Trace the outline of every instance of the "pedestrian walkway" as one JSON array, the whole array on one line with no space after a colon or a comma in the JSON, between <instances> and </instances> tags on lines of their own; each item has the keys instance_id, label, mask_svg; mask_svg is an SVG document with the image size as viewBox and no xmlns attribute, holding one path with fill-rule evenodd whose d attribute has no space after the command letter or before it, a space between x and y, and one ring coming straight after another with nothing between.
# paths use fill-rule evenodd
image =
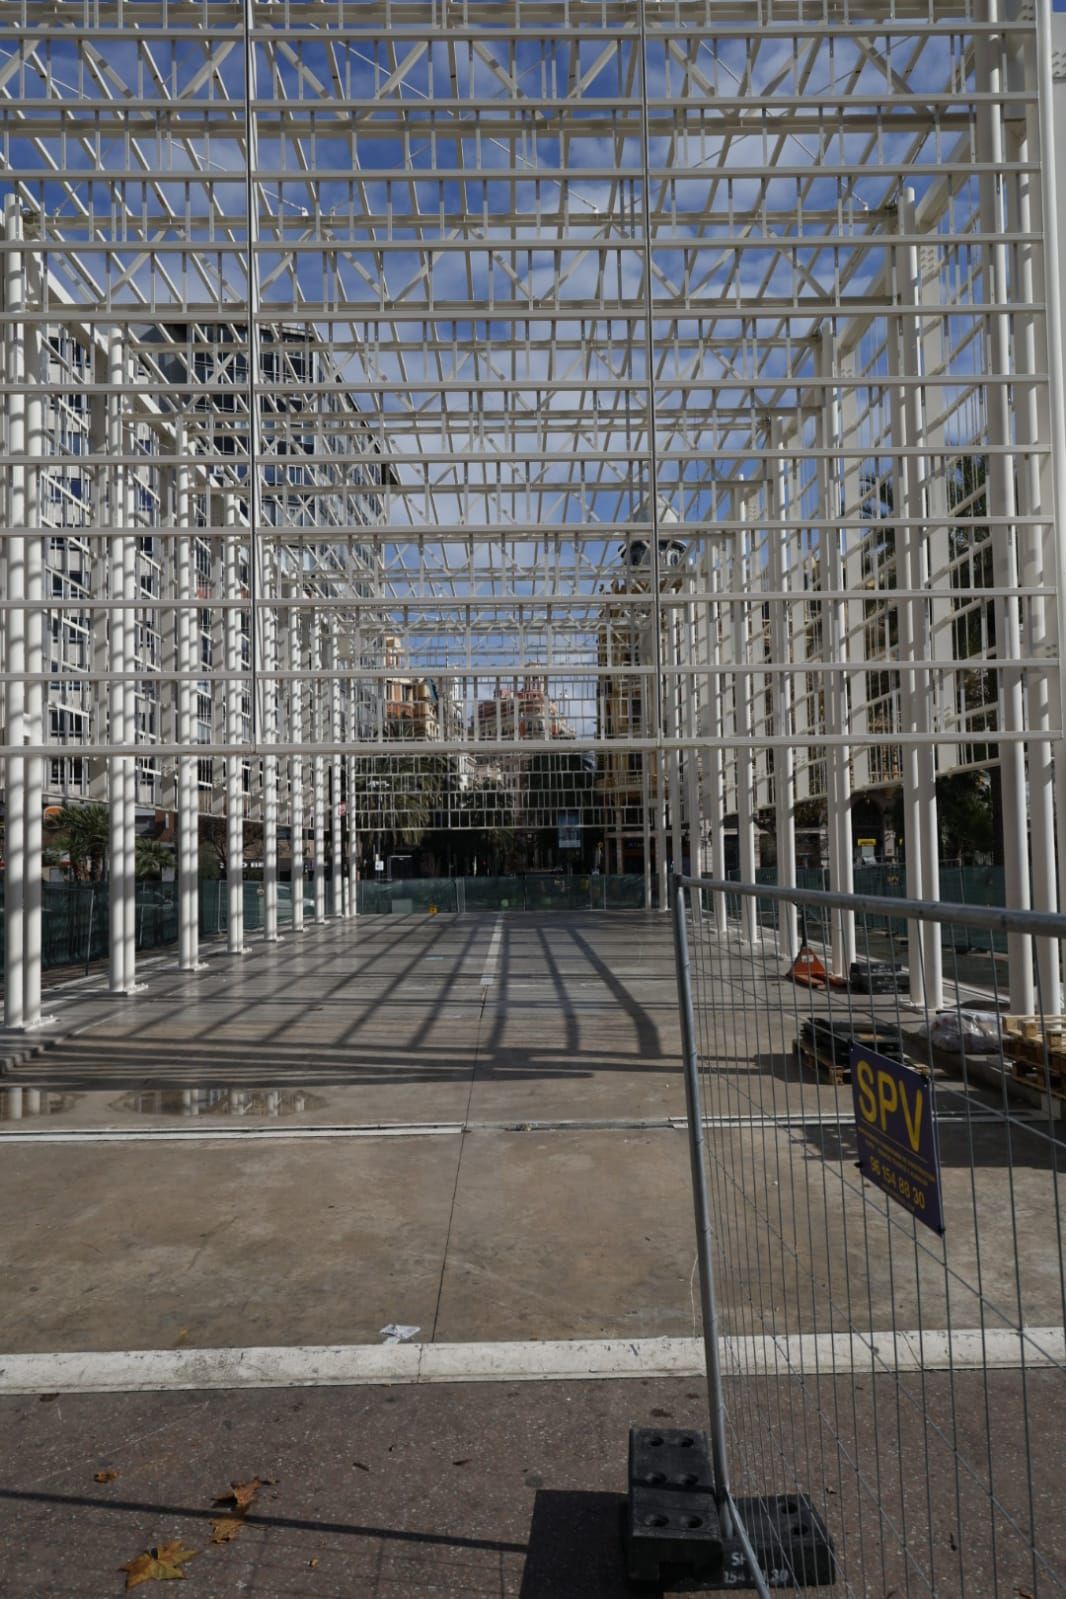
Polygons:
<instances>
[{"instance_id":1,"label":"pedestrian walkway","mask_svg":"<svg viewBox=\"0 0 1066 1599\"><path fill-rule=\"evenodd\" d=\"M3 1567L18 1599L86 1599L122 1589L118 1567L157 1541L180 1536L197 1551L198 1592L266 1599L502 1595L547 1599L625 1594L617 1531L628 1423L705 1424L691 1202L670 919L648 912L365 918L319 926L238 957L219 949L192 975L165 958L144 966L145 990L116 1000L97 976L54 990L50 1047L0 1078L0 1205L19 1221L0 1238L0 1427L17 1442L0 1477L12 1527ZM771 993L783 977L768 959L757 1027L717 1063L742 1095L766 1081L770 1112L713 1118L712 1139L725 1150L738 1140L772 1187L783 1149L798 1150L796 1191L780 1195L831 1241L833 1274L849 1268L847 1232L826 1222L823 1164L853 1132L839 1086L798 1078ZM1052 1481L1056 1439L1026 1438L1017 1401L1017 1352L1006 1335L963 1328L899 1266L870 1269L869 1323L906 1373L919 1327L926 1335L912 1414L945 1417L953 1395L995 1418L1000 1456L1022 1482L1026 1456ZM868 1347L835 1343L827 1378L828 1311L819 1301L752 1338L749 1263L763 1246L753 1221L720 1288L725 1371L762 1369L769 1384L836 1385L825 1399L865 1438L898 1388L871 1373ZM211 1548L206 1514L228 1480L271 1479L233 1546ZM987 1281L1041 1267L1003 1226L982 1262ZM948 1537L958 1537L946 1466L927 1496ZM1039 1159L1018 1144L1015 1195L1044 1179ZM1051 1288L1032 1299L1049 1339L1062 1333ZM1054 1414L1058 1373L1030 1370L1029 1386ZM1002 1172L982 1157L981 1191L999 1203ZM859 1512L844 1503L826 1509L838 1535ZM950 1125L944 1128L947 1183L955 1183Z\"/></svg>"},{"instance_id":2,"label":"pedestrian walkway","mask_svg":"<svg viewBox=\"0 0 1066 1599\"><path fill-rule=\"evenodd\" d=\"M28 1219L2 1246L9 1291L0 1310L0 1346L9 1352L198 1347L379 1342L382 1325L416 1326L425 1341L692 1335L690 1210L686 1185L672 952L666 919L642 913L368 919L322 926L239 957L215 953L201 973L181 975L169 961L147 969L144 993L116 1001L99 981L73 986L55 1007L62 1040L3 1080L5 1155L0 1186Z\"/></svg>"}]
</instances>

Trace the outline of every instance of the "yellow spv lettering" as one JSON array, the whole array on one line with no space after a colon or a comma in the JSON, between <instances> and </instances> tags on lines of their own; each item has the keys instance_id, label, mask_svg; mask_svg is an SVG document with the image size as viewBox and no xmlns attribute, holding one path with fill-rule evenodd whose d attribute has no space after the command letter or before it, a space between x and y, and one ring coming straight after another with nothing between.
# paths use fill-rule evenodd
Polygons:
<instances>
[{"instance_id":1,"label":"yellow spv lettering","mask_svg":"<svg viewBox=\"0 0 1066 1599\"><path fill-rule=\"evenodd\" d=\"M860 1110L864 1119L871 1123L875 1121L877 1112L877 1105L873 1090L873 1068L867 1060L860 1060L857 1065L856 1072L859 1089Z\"/></svg>"},{"instance_id":2,"label":"yellow spv lettering","mask_svg":"<svg viewBox=\"0 0 1066 1599\"><path fill-rule=\"evenodd\" d=\"M884 1071L878 1071L877 1076L877 1091L880 1123L883 1130L887 1128L887 1116L898 1107L898 1098L895 1079Z\"/></svg>"},{"instance_id":3,"label":"yellow spv lettering","mask_svg":"<svg viewBox=\"0 0 1066 1599\"><path fill-rule=\"evenodd\" d=\"M920 1133L924 1103L924 1097L921 1089L916 1087L913 1117L908 1102L905 1086L900 1084L900 1105L907 1129L908 1138L913 1150L917 1152L919 1148Z\"/></svg>"}]
</instances>

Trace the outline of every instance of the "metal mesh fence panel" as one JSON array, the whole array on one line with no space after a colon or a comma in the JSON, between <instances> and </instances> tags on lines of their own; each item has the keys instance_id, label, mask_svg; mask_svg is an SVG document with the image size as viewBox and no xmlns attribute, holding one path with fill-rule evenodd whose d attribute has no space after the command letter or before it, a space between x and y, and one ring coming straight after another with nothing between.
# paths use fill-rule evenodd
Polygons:
<instances>
[{"instance_id":1,"label":"metal mesh fence panel","mask_svg":"<svg viewBox=\"0 0 1066 1599\"><path fill-rule=\"evenodd\" d=\"M644 879L640 877L590 874L499 877L414 879L390 882L358 881L357 906L359 914L418 914L513 910L583 910L638 909L644 905ZM107 958L110 893L108 880L97 883L43 884L41 964L44 971L86 964ZM174 882L148 882L138 886L136 896L136 937L138 950L151 950L178 942L178 895ZM199 932L206 937L222 936L229 928L229 901L225 879L199 881ZM315 914L313 882L278 884L278 926L292 927L294 902L302 893L305 916L312 920ZM261 932L265 925L265 888L260 880L242 884L244 931ZM332 882L326 881L326 914L335 915ZM0 882L0 956L3 950L3 886Z\"/></svg>"},{"instance_id":2,"label":"metal mesh fence panel","mask_svg":"<svg viewBox=\"0 0 1066 1599\"><path fill-rule=\"evenodd\" d=\"M1066 1024L1060 1015L1011 1015L1003 991L1010 960L1030 960L1036 972L1066 935L1066 918L750 885L683 880L675 909L683 1016L689 1006L688 1064L695 1103L697 1199L710 1212L704 1275L718 1335L709 1345L709 1365L722 1390L720 1500L765 1494L809 1494L833 1537L839 1583L849 1594L1050 1596L1066 1590L1066 1540L1058 1488L1063 1464L1064 1368L1063 1170L1066 1165ZM803 1586L804 1575L783 1547L767 1577L772 1586Z\"/></svg>"}]
</instances>

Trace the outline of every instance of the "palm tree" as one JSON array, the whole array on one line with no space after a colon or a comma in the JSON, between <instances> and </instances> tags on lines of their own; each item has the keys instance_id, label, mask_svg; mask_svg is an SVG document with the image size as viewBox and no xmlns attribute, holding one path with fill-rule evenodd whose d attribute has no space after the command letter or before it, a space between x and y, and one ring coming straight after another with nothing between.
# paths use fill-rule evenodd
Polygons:
<instances>
[{"instance_id":1,"label":"palm tree","mask_svg":"<svg viewBox=\"0 0 1066 1599\"><path fill-rule=\"evenodd\" d=\"M139 879L160 879L163 870L174 867L175 856L171 847L159 840L138 837L135 846L135 876Z\"/></svg>"},{"instance_id":2,"label":"palm tree","mask_svg":"<svg viewBox=\"0 0 1066 1599\"><path fill-rule=\"evenodd\" d=\"M98 881L106 876L109 836L109 807L99 803L77 804L68 803L62 807L56 819L56 831L65 837L72 874L76 878Z\"/></svg>"}]
</instances>

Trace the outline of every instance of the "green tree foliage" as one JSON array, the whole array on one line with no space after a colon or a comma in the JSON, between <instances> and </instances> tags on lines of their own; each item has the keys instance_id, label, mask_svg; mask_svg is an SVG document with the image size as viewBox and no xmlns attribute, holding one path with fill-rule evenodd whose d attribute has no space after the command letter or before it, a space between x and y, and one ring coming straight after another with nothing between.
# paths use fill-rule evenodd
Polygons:
<instances>
[{"instance_id":1,"label":"green tree foliage","mask_svg":"<svg viewBox=\"0 0 1066 1599\"><path fill-rule=\"evenodd\" d=\"M227 875L229 842L228 819L224 816L201 816L199 820L199 876L214 880ZM263 828L261 823L244 821L242 831L243 849L246 857L250 851L254 857L260 856L263 845Z\"/></svg>"},{"instance_id":2,"label":"green tree foliage","mask_svg":"<svg viewBox=\"0 0 1066 1599\"><path fill-rule=\"evenodd\" d=\"M135 876L139 879L160 879L163 871L175 867L175 856L173 850L160 840L145 838L137 838L135 848Z\"/></svg>"},{"instance_id":3,"label":"green tree foliage","mask_svg":"<svg viewBox=\"0 0 1066 1599\"><path fill-rule=\"evenodd\" d=\"M991 783L986 772L972 771L952 774L938 778L936 788L941 851L945 858L971 862L975 854L990 855L996 852L996 831Z\"/></svg>"},{"instance_id":4,"label":"green tree foliage","mask_svg":"<svg viewBox=\"0 0 1066 1599\"><path fill-rule=\"evenodd\" d=\"M69 857L71 873L76 880L101 881L107 874L109 838L109 811L107 806L97 803L80 804L68 803L62 807L55 821L55 836L64 842Z\"/></svg>"}]
</instances>

